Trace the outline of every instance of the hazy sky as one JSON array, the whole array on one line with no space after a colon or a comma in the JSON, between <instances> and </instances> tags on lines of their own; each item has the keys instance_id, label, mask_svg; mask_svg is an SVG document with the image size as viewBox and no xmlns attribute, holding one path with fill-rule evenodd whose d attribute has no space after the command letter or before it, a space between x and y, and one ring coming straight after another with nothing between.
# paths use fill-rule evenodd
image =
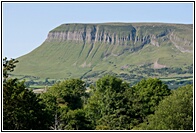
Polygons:
<instances>
[{"instance_id":1,"label":"hazy sky","mask_svg":"<svg viewBox=\"0 0 196 133\"><path fill-rule=\"evenodd\" d=\"M4 1L2 10L4 15L2 16L3 22L3 39L3 57L16 58L23 55L28 53L43 43L45 40L49 31L58 26L64 23L91 23L114 22L155 22L174 23L193 24L193 3L170 3L172 2L166 3L152 3L148 2L144 3L139 2L137 3L132 2L120 3L93 3L74 3L67 3L69 2L63 3L44 3L46 2L30 3L31 2L23 3L16 2L14 3L9 2L5 3Z\"/></svg>"}]
</instances>

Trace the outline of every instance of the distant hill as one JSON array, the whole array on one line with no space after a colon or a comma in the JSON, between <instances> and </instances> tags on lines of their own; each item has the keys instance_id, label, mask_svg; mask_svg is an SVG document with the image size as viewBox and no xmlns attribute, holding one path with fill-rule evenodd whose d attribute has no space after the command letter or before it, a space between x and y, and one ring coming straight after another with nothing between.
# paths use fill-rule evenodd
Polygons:
<instances>
[{"instance_id":1,"label":"distant hill","mask_svg":"<svg viewBox=\"0 0 196 133\"><path fill-rule=\"evenodd\" d=\"M14 72L15 75L26 75L35 76L43 78L52 78L56 79L65 78L77 78L90 79L97 78L108 73L117 75L126 79L146 77L161 77L188 76L192 75L190 69L193 63L193 24L179 24L157 23L111 23L85 24L75 23L73 24L63 24L50 31L47 38L40 46L29 53L18 58L19 62Z\"/></svg>"}]
</instances>

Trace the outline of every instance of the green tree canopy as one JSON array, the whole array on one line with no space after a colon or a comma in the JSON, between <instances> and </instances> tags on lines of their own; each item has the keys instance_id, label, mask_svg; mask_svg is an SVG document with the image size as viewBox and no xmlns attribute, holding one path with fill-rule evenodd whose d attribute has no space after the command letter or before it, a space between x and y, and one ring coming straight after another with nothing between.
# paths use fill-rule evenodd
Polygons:
<instances>
[{"instance_id":1,"label":"green tree canopy","mask_svg":"<svg viewBox=\"0 0 196 133\"><path fill-rule=\"evenodd\" d=\"M14 64L18 63L18 60L13 59L7 60L7 58L6 56L3 60L3 74L4 82L8 77L8 72L11 72L15 70L13 69L17 66Z\"/></svg>"},{"instance_id":2,"label":"green tree canopy","mask_svg":"<svg viewBox=\"0 0 196 133\"><path fill-rule=\"evenodd\" d=\"M192 130L193 128L193 86L191 85L188 85L181 87L176 90L173 90L171 95L167 97L163 100L161 101L156 110L154 115L150 115L147 120L147 121L141 124L138 128L139 129L141 129L146 130L144 129L151 130Z\"/></svg>"},{"instance_id":3,"label":"green tree canopy","mask_svg":"<svg viewBox=\"0 0 196 133\"><path fill-rule=\"evenodd\" d=\"M16 65L14 65L17 61L13 59L9 61L8 61L6 57L3 61L3 68L4 66L3 72L4 76L3 89L3 129L6 130L33 130L38 129L36 130L43 129L49 129L51 122L50 115L46 109L45 110L45 105L40 103L41 101L36 94L35 94L31 91L25 88L24 81L21 82L16 79L10 79L12 78L7 79L8 77L8 72L13 71L15 66Z\"/></svg>"},{"instance_id":4,"label":"green tree canopy","mask_svg":"<svg viewBox=\"0 0 196 133\"><path fill-rule=\"evenodd\" d=\"M123 92L130 86L125 82L124 82L120 79L113 76L106 75L97 81L92 93L92 95L89 99L87 104L85 108L87 115L92 122L94 127L94 128L99 129L105 128L110 129L125 129L126 127L126 123L125 125L127 119L125 118L126 116L125 112L126 112L123 101ZM110 120L113 119L112 121Z\"/></svg>"},{"instance_id":5,"label":"green tree canopy","mask_svg":"<svg viewBox=\"0 0 196 133\"><path fill-rule=\"evenodd\" d=\"M83 100L87 95L85 91L86 90L85 85L85 84L82 80L78 79L70 79L60 82L57 83L50 88L48 89L46 93L41 94L41 97L46 104L47 106L47 108L51 113L54 119L53 122L53 128L56 129L63 129L67 128L71 129L71 126L65 126L68 124L67 121L71 121L67 119L70 111L73 110L81 109L83 106ZM84 117L83 113L78 113L82 115L81 118L83 118ZM79 112L75 112L76 114Z\"/></svg>"},{"instance_id":6,"label":"green tree canopy","mask_svg":"<svg viewBox=\"0 0 196 133\"><path fill-rule=\"evenodd\" d=\"M61 122L60 128L66 130L90 130L90 129L92 130L91 122L87 119L86 114L83 109L78 109L74 110L68 110L70 111L66 112L65 116L64 114L61 119L62 123Z\"/></svg>"},{"instance_id":7,"label":"green tree canopy","mask_svg":"<svg viewBox=\"0 0 196 133\"><path fill-rule=\"evenodd\" d=\"M144 79L139 82L135 85L125 91L124 96L126 100L127 111L129 112L131 121L130 125L130 129L132 129L132 128L145 120L147 116L154 113L156 107L161 100L165 98L163 97L170 95L170 91L167 86L168 85L163 84L161 80L154 78L147 78L149 79Z\"/></svg>"},{"instance_id":8,"label":"green tree canopy","mask_svg":"<svg viewBox=\"0 0 196 133\"><path fill-rule=\"evenodd\" d=\"M155 109L155 108L162 99L166 96L170 95L170 90L167 85L162 83L162 81L156 78L150 78L148 79L144 79L142 80L134 86L133 85L133 89L135 93L135 94L139 101L138 102L142 103L143 112L145 116L149 114L154 113Z\"/></svg>"},{"instance_id":9,"label":"green tree canopy","mask_svg":"<svg viewBox=\"0 0 196 133\"><path fill-rule=\"evenodd\" d=\"M73 110L76 109L81 108L83 105L82 97L87 95L86 94L85 89L86 91L85 84L82 80L78 79L70 79L68 80L67 80L60 82L57 83L47 90L47 92L42 95L48 95L48 98L50 98L49 96L55 97L57 101L54 101L58 103L57 104L61 105L65 105L71 109ZM45 96L46 100L48 99Z\"/></svg>"},{"instance_id":10,"label":"green tree canopy","mask_svg":"<svg viewBox=\"0 0 196 133\"><path fill-rule=\"evenodd\" d=\"M134 86L130 87L127 83L122 81L122 80L112 76L105 76L96 82L96 86L92 89L94 90L92 95L89 99L87 104L85 107L88 116L91 120L96 129L103 129L118 130L131 129L135 126L144 121L147 116L154 113L155 108L162 99L170 94L170 91L167 86L157 79L153 79L151 78L142 80Z\"/></svg>"}]
</instances>

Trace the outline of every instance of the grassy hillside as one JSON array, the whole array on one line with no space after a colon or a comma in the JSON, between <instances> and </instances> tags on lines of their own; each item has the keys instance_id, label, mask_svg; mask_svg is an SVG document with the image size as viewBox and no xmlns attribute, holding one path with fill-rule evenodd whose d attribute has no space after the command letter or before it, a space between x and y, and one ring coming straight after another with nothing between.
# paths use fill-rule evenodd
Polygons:
<instances>
[{"instance_id":1,"label":"grassy hillside","mask_svg":"<svg viewBox=\"0 0 196 133\"><path fill-rule=\"evenodd\" d=\"M43 78L61 79L66 78L83 78L87 80L89 79L93 80L105 74L116 74L126 79L126 74L129 78L135 74L137 79L138 76L147 77L151 74L145 74L144 70L153 69L151 76L154 77L161 77L190 76L193 74L185 72L189 69L187 68L193 64L192 42L192 25L168 24L156 23L137 23L133 24L123 23L107 23L103 24L64 24L49 32L69 32L71 33L77 31L81 32L82 29L89 30L93 28L93 26L98 26L100 34L112 33L114 32L122 37L127 37L127 35L131 33L135 38L129 45L124 45L105 43L102 41L84 43L80 41L72 40L64 40L64 41L56 39L47 41L31 52L18 58L19 62L13 74L16 75L28 75ZM163 69L165 68L181 68L185 73L180 74L174 73L170 73L164 74L164 70L162 73L155 71L158 69ZM159 45L155 47L153 41ZM144 43L145 38L147 41ZM189 50L188 52L184 50Z\"/></svg>"}]
</instances>

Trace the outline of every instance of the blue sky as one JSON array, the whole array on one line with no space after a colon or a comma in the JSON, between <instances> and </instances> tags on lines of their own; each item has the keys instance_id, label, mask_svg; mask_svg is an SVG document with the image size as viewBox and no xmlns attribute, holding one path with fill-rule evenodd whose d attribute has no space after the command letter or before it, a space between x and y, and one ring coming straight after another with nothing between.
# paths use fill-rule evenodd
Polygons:
<instances>
[{"instance_id":1,"label":"blue sky","mask_svg":"<svg viewBox=\"0 0 196 133\"><path fill-rule=\"evenodd\" d=\"M5 3L4 1L2 10L4 15L2 16L3 22L3 42L3 57L16 58L23 55L28 53L43 43L46 38L49 31L58 26L64 23L92 23L115 22L155 22L174 23L193 24L193 3L175 3L159 3L161 2L153 3L148 2L142 3L140 2L136 3L132 2L120 3L97 3L82 3L84 2L76 3L62 3L45 3L47 2L39 3L29 3L31 2L23 3L16 2L14 3L9 2Z\"/></svg>"}]
</instances>

